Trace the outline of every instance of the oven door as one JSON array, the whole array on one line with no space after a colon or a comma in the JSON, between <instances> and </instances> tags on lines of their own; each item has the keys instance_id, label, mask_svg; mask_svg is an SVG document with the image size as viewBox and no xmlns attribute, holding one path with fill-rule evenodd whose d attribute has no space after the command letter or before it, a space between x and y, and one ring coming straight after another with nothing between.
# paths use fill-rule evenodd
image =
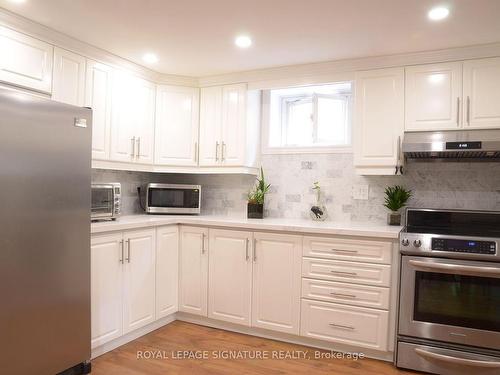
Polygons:
<instances>
[{"instance_id":1,"label":"oven door","mask_svg":"<svg viewBox=\"0 0 500 375\"><path fill-rule=\"evenodd\" d=\"M201 188L190 185L177 185L155 184L150 184L147 189L146 206L146 210L148 213L171 214L200 214L200 202Z\"/></svg>"},{"instance_id":2,"label":"oven door","mask_svg":"<svg viewBox=\"0 0 500 375\"><path fill-rule=\"evenodd\" d=\"M408 336L494 349L500 349L500 264L496 263L403 256L402 258L399 325L399 334Z\"/></svg>"},{"instance_id":3,"label":"oven door","mask_svg":"<svg viewBox=\"0 0 500 375\"><path fill-rule=\"evenodd\" d=\"M93 185L91 195L91 216L92 220L102 219L109 218L113 217L114 211L114 189L112 185Z\"/></svg>"}]
</instances>

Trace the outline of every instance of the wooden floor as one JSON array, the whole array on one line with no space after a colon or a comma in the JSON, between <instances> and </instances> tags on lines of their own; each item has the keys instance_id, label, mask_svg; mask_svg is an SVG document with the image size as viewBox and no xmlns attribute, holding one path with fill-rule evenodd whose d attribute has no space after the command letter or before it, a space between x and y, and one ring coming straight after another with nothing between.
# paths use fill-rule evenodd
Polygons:
<instances>
[{"instance_id":1,"label":"wooden floor","mask_svg":"<svg viewBox=\"0 0 500 375\"><path fill-rule=\"evenodd\" d=\"M366 375L388 375L417 374L412 372L402 371L395 368L390 363L368 359L315 359L316 353L328 353L328 352L300 346L206 327L183 322L176 321L168 325L102 356L93 361L92 375L167 375L180 374L184 375L225 374L260 374L264 375L283 374L291 374ZM230 352L256 356L258 352L263 356L281 355L295 355L296 359L279 359L275 358L261 359L256 358L238 359L221 359L216 357ZM208 359L179 358L193 354L207 355ZM139 358L153 355L157 358Z\"/></svg>"}]
</instances>

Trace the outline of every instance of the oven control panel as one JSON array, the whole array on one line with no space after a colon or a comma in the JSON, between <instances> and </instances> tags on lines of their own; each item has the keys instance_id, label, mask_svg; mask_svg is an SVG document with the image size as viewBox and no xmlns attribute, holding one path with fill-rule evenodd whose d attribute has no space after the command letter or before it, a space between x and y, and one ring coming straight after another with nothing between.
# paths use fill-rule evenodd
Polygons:
<instances>
[{"instance_id":1,"label":"oven control panel","mask_svg":"<svg viewBox=\"0 0 500 375\"><path fill-rule=\"evenodd\" d=\"M496 242L490 241L484 241L466 240L458 239L436 238L432 238L431 245L431 250L442 251L464 253L484 254L491 255L496 255Z\"/></svg>"}]
</instances>

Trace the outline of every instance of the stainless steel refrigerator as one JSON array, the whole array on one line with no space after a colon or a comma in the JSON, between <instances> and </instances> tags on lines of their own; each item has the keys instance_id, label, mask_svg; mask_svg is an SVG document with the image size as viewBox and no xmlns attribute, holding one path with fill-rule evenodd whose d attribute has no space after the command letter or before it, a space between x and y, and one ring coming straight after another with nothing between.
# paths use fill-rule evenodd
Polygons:
<instances>
[{"instance_id":1,"label":"stainless steel refrigerator","mask_svg":"<svg viewBox=\"0 0 500 375\"><path fill-rule=\"evenodd\" d=\"M0 87L0 373L8 375L55 375L72 368L67 374L86 373L91 354L90 311L90 218L91 154L91 110L63 104Z\"/></svg>"}]
</instances>

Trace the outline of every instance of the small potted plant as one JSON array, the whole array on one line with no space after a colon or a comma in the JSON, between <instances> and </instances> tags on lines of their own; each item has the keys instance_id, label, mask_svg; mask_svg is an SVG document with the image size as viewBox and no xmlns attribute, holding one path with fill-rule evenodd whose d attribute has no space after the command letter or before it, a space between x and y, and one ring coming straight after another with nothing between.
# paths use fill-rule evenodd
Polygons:
<instances>
[{"instance_id":1,"label":"small potted plant","mask_svg":"<svg viewBox=\"0 0 500 375\"><path fill-rule=\"evenodd\" d=\"M257 178L257 182L254 188L248 193L247 216L248 218L252 218L263 219L263 212L265 196L269 189L271 184L266 184L264 173L261 166L260 174L260 178Z\"/></svg>"},{"instance_id":2,"label":"small potted plant","mask_svg":"<svg viewBox=\"0 0 500 375\"><path fill-rule=\"evenodd\" d=\"M400 210L406 205L407 201L411 198L412 194L412 190L407 190L403 187L399 185L390 186L385 189L385 201L384 206L390 210L387 217L387 223L390 225L401 225L401 214Z\"/></svg>"}]
</instances>

